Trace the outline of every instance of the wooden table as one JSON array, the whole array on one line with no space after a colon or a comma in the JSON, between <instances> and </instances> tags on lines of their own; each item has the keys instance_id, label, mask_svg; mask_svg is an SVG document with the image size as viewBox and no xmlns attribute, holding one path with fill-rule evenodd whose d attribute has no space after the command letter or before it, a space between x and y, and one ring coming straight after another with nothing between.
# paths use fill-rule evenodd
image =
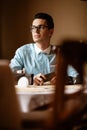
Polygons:
<instances>
[{"instance_id":1,"label":"wooden table","mask_svg":"<svg viewBox=\"0 0 87 130\"><path fill-rule=\"evenodd\" d=\"M26 113L31 111L32 110L36 109L37 108L45 105L52 102L53 100L54 93L55 89L55 87L51 85L45 86L47 85L43 86L37 86L29 85L29 87L25 88L18 88L16 85L16 91L19 103L21 107L21 111Z\"/></svg>"},{"instance_id":2,"label":"wooden table","mask_svg":"<svg viewBox=\"0 0 87 130\"><path fill-rule=\"evenodd\" d=\"M24 88L19 88L17 85L15 86L18 99L21 109L21 111L26 113L31 111L37 108L45 105L48 104L52 103L53 99L54 101L55 86L53 85L49 85L37 86L29 85L28 87ZM80 90L81 90L81 85L67 85L66 84L64 93L69 96L70 94L70 96L76 93Z\"/></svg>"},{"instance_id":3,"label":"wooden table","mask_svg":"<svg viewBox=\"0 0 87 130\"><path fill-rule=\"evenodd\" d=\"M42 107L53 102L55 93L55 86L51 85L35 86L33 86L31 85L26 88L18 88L18 86L15 86L18 99L21 109L22 115L21 113L22 117L22 123L24 124L22 124L24 128L25 128L29 127L27 128L33 127L33 123L34 124L36 128L41 125L42 127L43 122L50 116L48 115L52 115L49 110L45 111L32 111L38 108L39 107L41 108ZM82 85L78 84L79 85L66 85L65 88L64 94L70 99L72 99L67 101L69 102L66 102L66 108L68 111L68 108L73 108L74 104L76 107L76 111L78 107L79 109L77 110L81 111L79 110L83 111L81 113L83 116L85 113L85 109L84 111L83 107L87 106L87 101L85 102L84 102L84 98L85 98L86 100L87 96L87 92L86 88L84 91L82 89ZM82 97L80 102L80 98L76 98L72 100L73 95L74 97L78 95L82 90L82 93L84 93L85 97L84 96L83 100ZM81 118L82 122L82 123L86 121L83 121L87 119L82 118L82 119ZM76 124L77 125L78 125L77 121ZM81 106L82 108L79 107Z\"/></svg>"}]
</instances>

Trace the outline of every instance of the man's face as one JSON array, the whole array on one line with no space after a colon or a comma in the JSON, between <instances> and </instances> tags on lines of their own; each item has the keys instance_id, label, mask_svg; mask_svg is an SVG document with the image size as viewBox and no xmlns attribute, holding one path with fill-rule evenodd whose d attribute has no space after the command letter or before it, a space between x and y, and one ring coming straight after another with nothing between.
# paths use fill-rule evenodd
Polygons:
<instances>
[{"instance_id":1,"label":"man's face","mask_svg":"<svg viewBox=\"0 0 87 130\"><path fill-rule=\"evenodd\" d=\"M48 24L47 26L46 20L42 19L35 19L34 21L33 19L31 31L32 33L32 37L35 43L36 42L41 42L39 43L44 42L49 42L50 39L53 33L53 29L48 29Z\"/></svg>"}]
</instances>

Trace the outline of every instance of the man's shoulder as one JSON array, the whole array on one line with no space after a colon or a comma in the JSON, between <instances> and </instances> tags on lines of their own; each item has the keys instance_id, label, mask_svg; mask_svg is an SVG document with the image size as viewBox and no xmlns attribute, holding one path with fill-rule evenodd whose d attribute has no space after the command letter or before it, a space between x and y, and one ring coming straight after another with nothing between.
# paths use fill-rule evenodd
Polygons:
<instances>
[{"instance_id":1,"label":"man's shoulder","mask_svg":"<svg viewBox=\"0 0 87 130\"><path fill-rule=\"evenodd\" d=\"M34 43L29 43L24 45L23 45L18 48L18 50L25 50L34 48Z\"/></svg>"}]
</instances>

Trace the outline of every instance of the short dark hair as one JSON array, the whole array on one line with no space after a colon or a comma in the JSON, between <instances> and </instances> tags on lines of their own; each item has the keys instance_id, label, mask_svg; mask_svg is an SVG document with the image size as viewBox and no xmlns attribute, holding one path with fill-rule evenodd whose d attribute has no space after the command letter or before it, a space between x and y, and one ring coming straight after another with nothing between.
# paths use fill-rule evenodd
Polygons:
<instances>
[{"instance_id":1,"label":"short dark hair","mask_svg":"<svg viewBox=\"0 0 87 130\"><path fill-rule=\"evenodd\" d=\"M38 19L37 18L46 20L47 22L48 27L49 29L53 29L54 27L54 22L52 16L46 13L44 13L40 12L40 13L35 14L34 19Z\"/></svg>"}]
</instances>

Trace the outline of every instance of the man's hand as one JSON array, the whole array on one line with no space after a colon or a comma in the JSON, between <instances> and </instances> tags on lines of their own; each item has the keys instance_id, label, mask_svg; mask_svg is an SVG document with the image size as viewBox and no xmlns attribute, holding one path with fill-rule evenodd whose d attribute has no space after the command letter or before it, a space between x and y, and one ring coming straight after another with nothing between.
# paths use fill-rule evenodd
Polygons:
<instances>
[{"instance_id":1,"label":"man's hand","mask_svg":"<svg viewBox=\"0 0 87 130\"><path fill-rule=\"evenodd\" d=\"M43 85L45 80L46 80L46 79L45 75L40 73L40 74L35 75L33 79L33 84L36 85Z\"/></svg>"},{"instance_id":2,"label":"man's hand","mask_svg":"<svg viewBox=\"0 0 87 130\"><path fill-rule=\"evenodd\" d=\"M52 85L56 85L56 76L54 76L50 81L50 82Z\"/></svg>"},{"instance_id":3,"label":"man's hand","mask_svg":"<svg viewBox=\"0 0 87 130\"><path fill-rule=\"evenodd\" d=\"M50 84L55 85L56 83L56 75L54 73L50 73L45 75L40 73L41 74L36 74L38 75L34 76L33 80L33 84L36 85L43 85L44 83L45 82L50 81Z\"/></svg>"}]
</instances>

